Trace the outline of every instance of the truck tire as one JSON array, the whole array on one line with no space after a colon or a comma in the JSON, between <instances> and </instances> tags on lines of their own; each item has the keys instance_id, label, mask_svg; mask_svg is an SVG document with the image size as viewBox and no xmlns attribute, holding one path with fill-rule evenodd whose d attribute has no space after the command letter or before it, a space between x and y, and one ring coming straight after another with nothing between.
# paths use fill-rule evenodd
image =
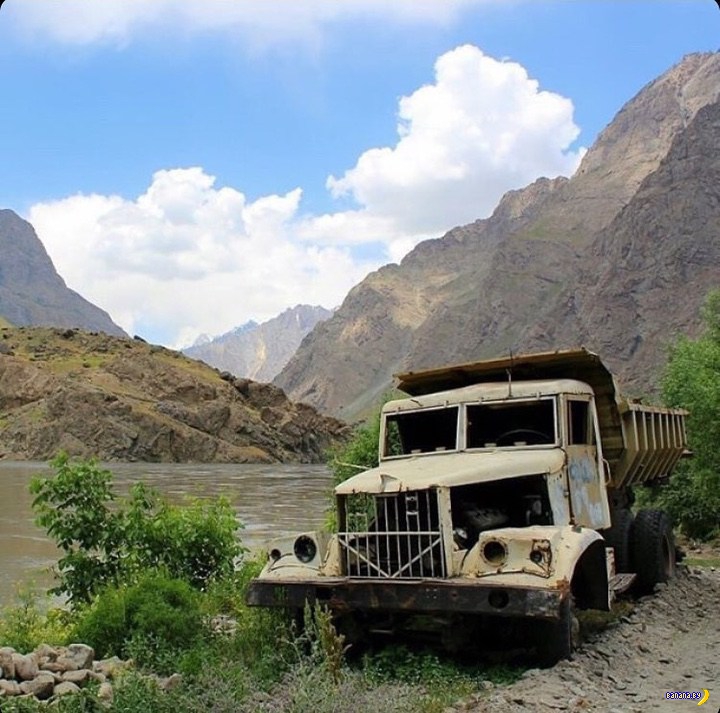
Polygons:
<instances>
[{"instance_id":1,"label":"truck tire","mask_svg":"<svg viewBox=\"0 0 720 713\"><path fill-rule=\"evenodd\" d=\"M579 625L576 617L573 596L569 595L563 602L560 609L560 616L558 620L546 621L539 622L536 631L538 637L536 650L539 665L544 668L548 668L565 659L570 657L579 644Z\"/></svg>"},{"instance_id":2,"label":"truck tire","mask_svg":"<svg viewBox=\"0 0 720 713\"><path fill-rule=\"evenodd\" d=\"M634 571L633 565L632 538L632 533L634 522L633 514L628 508L619 508L612 511L612 523L611 527L603 532L603 536L608 546L614 548L615 568L618 573L629 573Z\"/></svg>"},{"instance_id":3,"label":"truck tire","mask_svg":"<svg viewBox=\"0 0 720 713\"><path fill-rule=\"evenodd\" d=\"M669 518L664 511L656 510L642 510L637 513L633 530L633 555L637 577L637 588L640 593L648 593L652 592L656 584L666 582L674 575L676 562L674 538Z\"/></svg>"}]
</instances>

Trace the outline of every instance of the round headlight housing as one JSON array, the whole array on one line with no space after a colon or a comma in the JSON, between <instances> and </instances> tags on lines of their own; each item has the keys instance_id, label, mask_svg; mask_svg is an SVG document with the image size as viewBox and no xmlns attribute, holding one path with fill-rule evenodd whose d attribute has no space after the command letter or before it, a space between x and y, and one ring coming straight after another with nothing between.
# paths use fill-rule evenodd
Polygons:
<instances>
[{"instance_id":1,"label":"round headlight housing","mask_svg":"<svg viewBox=\"0 0 720 713\"><path fill-rule=\"evenodd\" d=\"M484 543L482 550L482 554L485 560L490 564L498 566L504 563L508 554L506 545L499 540L491 539Z\"/></svg>"},{"instance_id":2,"label":"round headlight housing","mask_svg":"<svg viewBox=\"0 0 720 713\"><path fill-rule=\"evenodd\" d=\"M315 557L317 553L317 546L314 540L310 537L306 535L301 535L295 541L293 550L295 556L300 562L307 563L311 562Z\"/></svg>"}]
</instances>

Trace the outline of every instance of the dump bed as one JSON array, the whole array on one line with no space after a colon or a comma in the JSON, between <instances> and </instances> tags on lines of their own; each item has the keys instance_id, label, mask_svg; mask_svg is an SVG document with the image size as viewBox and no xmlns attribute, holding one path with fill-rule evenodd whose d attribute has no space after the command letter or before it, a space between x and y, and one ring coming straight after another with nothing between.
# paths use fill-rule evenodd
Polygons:
<instances>
[{"instance_id":1,"label":"dump bed","mask_svg":"<svg viewBox=\"0 0 720 713\"><path fill-rule=\"evenodd\" d=\"M620 395L613 376L597 355L584 349L578 349L513 356L396 375L399 389L413 396L451 389L478 383L570 378L587 383L594 391L600 426L603 453L610 466L611 487L621 487L649 481L669 475L687 448L685 421L686 412L682 410L647 406L628 401Z\"/></svg>"}]
</instances>

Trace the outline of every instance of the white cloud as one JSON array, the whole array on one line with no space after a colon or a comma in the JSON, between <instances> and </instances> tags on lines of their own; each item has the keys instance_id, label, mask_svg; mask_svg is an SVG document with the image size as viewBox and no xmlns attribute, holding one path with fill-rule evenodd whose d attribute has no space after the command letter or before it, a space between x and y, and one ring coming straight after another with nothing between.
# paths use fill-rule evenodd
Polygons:
<instances>
[{"instance_id":1,"label":"white cloud","mask_svg":"<svg viewBox=\"0 0 720 713\"><path fill-rule=\"evenodd\" d=\"M242 34L253 43L274 44L291 40L316 40L327 26L342 20L356 18L373 18L385 21L443 23L451 21L463 7L476 4L505 1L501 0L310 0L205 0L194 2L185 0L50 0L23 0L13 12L14 19L28 31L63 43L86 44L100 41L124 45L138 34L162 25L164 32L175 30L187 33L215 32Z\"/></svg>"},{"instance_id":2,"label":"white cloud","mask_svg":"<svg viewBox=\"0 0 720 713\"><path fill-rule=\"evenodd\" d=\"M292 304L305 303L333 305L376 264L356 262L344 247L306 245L293 239L292 230L301 195L299 188L284 195L265 196L251 203L234 188L215 188L213 178L198 168L157 171L148 190L133 202L113 196L81 195L50 203L36 204L28 215L59 271L70 287L105 309L129 334L145 328L153 333L145 335L179 347L193 341L200 332L221 333L249 319L268 319Z\"/></svg>"},{"instance_id":3,"label":"white cloud","mask_svg":"<svg viewBox=\"0 0 720 713\"><path fill-rule=\"evenodd\" d=\"M393 147L374 148L362 153L355 166L339 178L329 177L327 186L335 197L350 195L376 220L392 220L396 234L408 235L440 231L487 215L507 190L524 186L540 176L568 175L573 173L584 151L567 150L580 133L573 121L573 106L571 101L554 93L543 91L520 64L492 59L475 46L465 45L442 55L435 64L435 81L400 99L397 144Z\"/></svg>"},{"instance_id":4,"label":"white cloud","mask_svg":"<svg viewBox=\"0 0 720 713\"><path fill-rule=\"evenodd\" d=\"M299 302L337 306L350 288L383 261L399 261L419 240L440 235L448 229L488 215L506 190L522 187L540 176L572 175L584 151L568 150L578 134L571 101L541 89L520 64L495 60L472 46L462 46L441 56L436 62L434 82L399 100L398 139L394 146L368 149L341 178L329 177L326 185L334 197L349 196L358 207L319 215L302 215L300 188L283 195L268 195L251 202L236 188L215 186L215 179L200 168L158 170L146 192L133 201L116 196L77 196L34 206L29 216L61 274L71 287L105 309L129 332L142 331L150 338L176 346L191 343L199 333L219 334L249 319L264 320ZM358 259L357 254L374 255L375 259Z\"/></svg>"}]
</instances>

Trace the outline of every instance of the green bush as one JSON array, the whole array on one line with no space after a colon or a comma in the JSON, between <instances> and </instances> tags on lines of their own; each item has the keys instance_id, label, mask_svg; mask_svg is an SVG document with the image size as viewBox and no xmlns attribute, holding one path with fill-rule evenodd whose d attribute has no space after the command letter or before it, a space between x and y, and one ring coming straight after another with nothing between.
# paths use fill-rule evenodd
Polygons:
<instances>
[{"instance_id":1,"label":"green bush","mask_svg":"<svg viewBox=\"0 0 720 713\"><path fill-rule=\"evenodd\" d=\"M681 337L672 348L662 383L664 399L668 405L687 409L689 413L687 421L688 441L694 456L687 462L681 463L666 487L641 494L641 505L651 504L666 510L685 533L693 538L707 539L720 530L720 402L720 289L708 295L703 311L705 330L696 341Z\"/></svg>"},{"instance_id":2,"label":"green bush","mask_svg":"<svg viewBox=\"0 0 720 713\"><path fill-rule=\"evenodd\" d=\"M0 646L9 646L21 652L33 651L39 644L51 641L57 644L69 643L72 626L72 618L70 613L63 609L51 606L49 602L40 599L36 591L31 586L17 590L17 604L4 607L0 612Z\"/></svg>"},{"instance_id":3,"label":"green bush","mask_svg":"<svg viewBox=\"0 0 720 713\"><path fill-rule=\"evenodd\" d=\"M131 586L107 586L96 598L90 607L80 614L80 619L74 631L75 639L91 645L102 658L111 655L134 658L142 665L149 665L156 662L158 655L190 648L197 642L203 630L203 617L200 605L200 596L186 581L172 578L156 573L147 573Z\"/></svg>"},{"instance_id":4,"label":"green bush","mask_svg":"<svg viewBox=\"0 0 720 713\"><path fill-rule=\"evenodd\" d=\"M165 570L172 577L184 579L200 590L205 588L213 578L226 576L233 571L235 559L245 551L236 536L240 526L228 501L222 497L210 502L195 500L183 505L171 505L160 498L156 492L140 484L133 486L127 499L117 500L112 488L112 474L93 461L73 463L63 452L50 463L56 474L50 477L37 477L32 480L33 507L38 522L64 553L58 562L59 583L53 593L66 594L72 604L89 602L100 589L111 584L131 583L141 572L151 569Z\"/></svg>"},{"instance_id":5,"label":"green bush","mask_svg":"<svg viewBox=\"0 0 720 713\"><path fill-rule=\"evenodd\" d=\"M333 484L337 485L363 470L376 467L379 461L380 414L378 413L366 423L355 428L353 435L349 441L330 451L328 459L328 464L333 474Z\"/></svg>"}]
</instances>

